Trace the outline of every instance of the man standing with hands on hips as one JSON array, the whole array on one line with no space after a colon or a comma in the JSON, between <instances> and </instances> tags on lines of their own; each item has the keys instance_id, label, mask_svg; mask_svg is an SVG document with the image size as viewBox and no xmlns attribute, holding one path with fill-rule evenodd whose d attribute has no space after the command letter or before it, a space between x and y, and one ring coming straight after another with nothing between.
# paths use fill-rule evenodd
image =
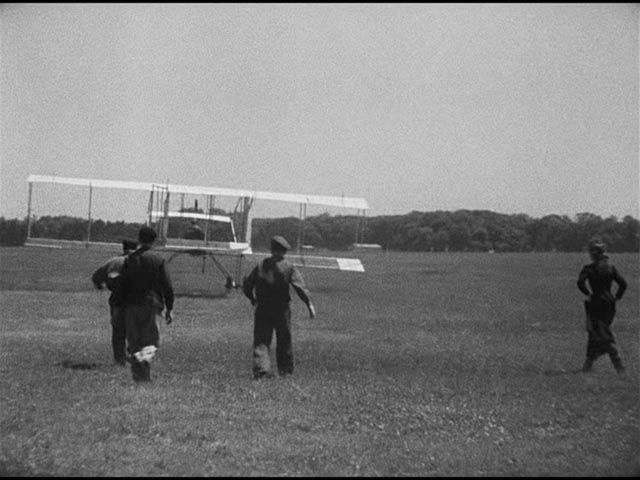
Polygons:
<instances>
[{"instance_id":1,"label":"man standing with hands on hips","mask_svg":"<svg viewBox=\"0 0 640 480\"><path fill-rule=\"evenodd\" d=\"M625 370L618 352L614 345L615 341L611 328L616 311L616 304L623 296L627 287L627 282L615 267L608 262L608 257L605 253L605 245L598 239L593 239L589 245L589 252L592 262L581 269L577 282L580 291L589 298L584 302L586 314L586 328L588 332L588 338L585 361L583 367L583 372L591 372L596 359L601 355L608 354L613 365L618 373L624 373ZM614 281L618 286L615 295L610 291Z\"/></svg>"},{"instance_id":2,"label":"man standing with hands on hips","mask_svg":"<svg viewBox=\"0 0 640 480\"><path fill-rule=\"evenodd\" d=\"M274 236L271 240L271 256L261 261L243 281L243 292L255 307L254 316L253 353L253 374L255 379L274 376L270 371L270 347L274 330L276 334L276 360L278 372L281 376L291 375L294 367L291 330L290 285L293 287L299 297L306 305L311 319L315 318L315 309L310 299L310 294L298 269L283 257L291 247L283 236Z\"/></svg>"}]
</instances>

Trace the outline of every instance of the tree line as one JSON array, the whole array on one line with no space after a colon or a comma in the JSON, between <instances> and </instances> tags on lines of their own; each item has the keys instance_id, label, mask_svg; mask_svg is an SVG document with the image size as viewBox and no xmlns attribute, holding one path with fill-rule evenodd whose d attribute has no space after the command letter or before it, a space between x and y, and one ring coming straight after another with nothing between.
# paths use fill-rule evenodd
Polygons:
<instances>
[{"instance_id":1,"label":"tree line","mask_svg":"<svg viewBox=\"0 0 640 480\"><path fill-rule=\"evenodd\" d=\"M591 213L579 213L572 219L567 216L554 214L536 218L523 214L502 214L485 210L459 210L426 212L413 211L407 214L370 217L363 224L363 217L352 215L336 215L323 214L306 218L302 224L297 217L271 218L257 218L252 221L252 244L254 248L267 250L272 235L284 235L296 250L299 243L321 249L348 250L355 243L379 244L383 249L405 251L546 252L550 251L571 252L583 251L590 238L597 237L603 239L609 252L638 252L640 248L640 221L629 215L619 219L614 216L604 218ZM88 220L70 216L42 216L31 222L31 236L83 241L87 239ZM140 223L115 222L92 220L90 231L91 241L118 242L124 238L136 238ZM0 218L0 246L22 246L27 235L27 220ZM177 236L180 226L174 223L170 228L169 236ZM229 242L229 235L220 230L221 240Z\"/></svg>"},{"instance_id":2,"label":"tree line","mask_svg":"<svg viewBox=\"0 0 640 480\"><path fill-rule=\"evenodd\" d=\"M628 215L620 220L613 216L605 218L589 213L578 213L573 220L567 216L552 214L537 219L524 214L507 215L484 210L459 210L452 212L445 211L427 212L412 211L408 215L375 217L368 222L368 237L389 250L424 251L452 251L545 252L553 251L570 252L583 251L591 238L601 237L610 252L638 252L640 243L640 221Z\"/></svg>"}]
</instances>

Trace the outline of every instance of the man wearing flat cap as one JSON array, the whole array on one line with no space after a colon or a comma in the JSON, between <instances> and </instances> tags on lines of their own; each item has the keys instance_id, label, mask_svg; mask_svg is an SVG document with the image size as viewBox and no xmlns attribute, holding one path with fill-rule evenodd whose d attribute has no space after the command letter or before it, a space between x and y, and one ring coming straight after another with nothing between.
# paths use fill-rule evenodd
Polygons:
<instances>
[{"instance_id":1,"label":"man wearing flat cap","mask_svg":"<svg viewBox=\"0 0 640 480\"><path fill-rule=\"evenodd\" d=\"M616 312L616 302L622 298L627 287L627 283L615 267L609 264L604 245L600 240L596 239L589 243L589 252L592 263L584 266L579 275L577 285L580 291L590 298L585 300L586 322L586 328L588 332L588 339L585 362L583 368L584 373L591 371L594 361L603 354L608 354L613 365L618 373L624 373L624 368L617 350L614 345L615 341L610 328ZM614 297L611 291L612 282L617 282L618 287ZM588 282L590 289L585 286Z\"/></svg>"},{"instance_id":2,"label":"man wearing flat cap","mask_svg":"<svg viewBox=\"0 0 640 480\"><path fill-rule=\"evenodd\" d=\"M126 366L126 329L124 317L124 309L115 292L116 287L126 256L135 250L138 243L132 240L124 239L122 242L123 254L112 258L94 272L91 278L94 285L97 289L101 290L106 286L111 293L109 299L110 314L112 329L112 334L111 339L113 355L115 363L122 366Z\"/></svg>"},{"instance_id":3,"label":"man wearing flat cap","mask_svg":"<svg viewBox=\"0 0 640 480\"><path fill-rule=\"evenodd\" d=\"M299 297L306 305L311 319L315 318L315 309L310 299L310 295L299 270L283 257L291 247L283 236L274 236L271 240L271 256L261 261L243 281L243 292L255 307L254 318L253 351L253 374L255 379L274 376L270 370L270 347L274 330L276 335L276 361L279 375L284 376L292 374L294 369L291 328L290 287L291 285Z\"/></svg>"}]
</instances>

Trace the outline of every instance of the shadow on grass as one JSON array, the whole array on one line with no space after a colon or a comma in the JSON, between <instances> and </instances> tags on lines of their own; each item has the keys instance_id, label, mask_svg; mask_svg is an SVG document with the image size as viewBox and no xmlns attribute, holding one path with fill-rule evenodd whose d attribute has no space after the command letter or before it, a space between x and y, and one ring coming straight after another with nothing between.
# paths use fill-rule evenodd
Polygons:
<instances>
[{"instance_id":1,"label":"shadow on grass","mask_svg":"<svg viewBox=\"0 0 640 480\"><path fill-rule=\"evenodd\" d=\"M546 376L551 376L570 375L581 374L583 373L581 368L577 368L579 369L566 370L562 369L552 369L544 370L543 369L542 374Z\"/></svg>"},{"instance_id":2,"label":"shadow on grass","mask_svg":"<svg viewBox=\"0 0 640 480\"><path fill-rule=\"evenodd\" d=\"M65 368L76 370L96 370L100 367L98 364L94 363L75 362L68 360L63 361L56 364Z\"/></svg>"}]
</instances>

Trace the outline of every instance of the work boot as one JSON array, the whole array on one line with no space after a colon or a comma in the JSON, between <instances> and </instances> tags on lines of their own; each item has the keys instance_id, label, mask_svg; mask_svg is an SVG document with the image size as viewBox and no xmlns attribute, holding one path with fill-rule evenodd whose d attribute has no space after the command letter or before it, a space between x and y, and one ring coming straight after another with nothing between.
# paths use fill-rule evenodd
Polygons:
<instances>
[{"instance_id":1,"label":"work boot","mask_svg":"<svg viewBox=\"0 0 640 480\"><path fill-rule=\"evenodd\" d=\"M145 361L139 362L136 361L131 364L131 369L134 382L151 382L150 373L150 367L149 363Z\"/></svg>"},{"instance_id":2,"label":"work boot","mask_svg":"<svg viewBox=\"0 0 640 480\"><path fill-rule=\"evenodd\" d=\"M150 363L147 361L143 361L141 362L142 366L142 381L149 382L151 381L150 370Z\"/></svg>"},{"instance_id":3,"label":"work boot","mask_svg":"<svg viewBox=\"0 0 640 480\"><path fill-rule=\"evenodd\" d=\"M618 374L622 374L626 371L621 361L620 357L611 357L611 360L615 369Z\"/></svg>"},{"instance_id":4,"label":"work boot","mask_svg":"<svg viewBox=\"0 0 640 480\"><path fill-rule=\"evenodd\" d=\"M587 358L584 363L581 371L587 373L592 371L593 369L593 359L589 358Z\"/></svg>"}]
</instances>

